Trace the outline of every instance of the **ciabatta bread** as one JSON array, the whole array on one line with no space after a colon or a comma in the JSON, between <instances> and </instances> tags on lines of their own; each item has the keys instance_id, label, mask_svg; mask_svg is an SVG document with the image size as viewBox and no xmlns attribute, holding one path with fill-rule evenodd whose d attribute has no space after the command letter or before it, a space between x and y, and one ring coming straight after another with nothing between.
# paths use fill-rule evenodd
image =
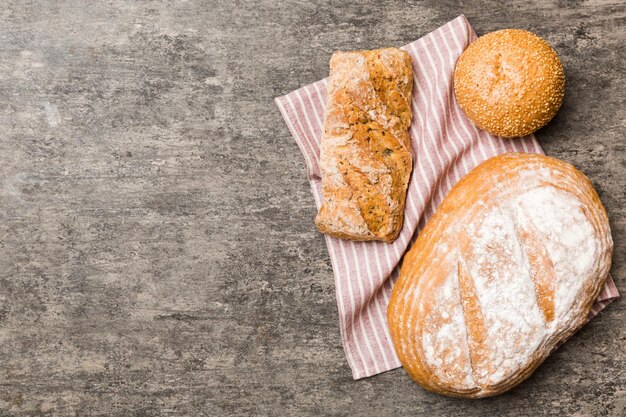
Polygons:
<instances>
[{"instance_id":1,"label":"ciabatta bread","mask_svg":"<svg viewBox=\"0 0 626 417\"><path fill-rule=\"evenodd\" d=\"M570 164L546 156L525 154L505 154L491 159L478 166L453 187L405 257L389 303L388 318L395 349L407 372L424 388L442 394L464 397L483 397L499 394L511 388L529 376L551 352L584 324L609 272L613 245L606 213L590 181Z\"/></svg>"},{"instance_id":2,"label":"ciabatta bread","mask_svg":"<svg viewBox=\"0 0 626 417\"><path fill-rule=\"evenodd\" d=\"M406 194L412 166L412 154L408 130L411 121L412 73L411 59L408 53L395 47L370 51L337 52L331 57L328 91L320 155L323 201L316 219L316 225L321 232L339 238L355 240L379 240L390 242L396 239L402 227Z\"/></svg>"}]
</instances>

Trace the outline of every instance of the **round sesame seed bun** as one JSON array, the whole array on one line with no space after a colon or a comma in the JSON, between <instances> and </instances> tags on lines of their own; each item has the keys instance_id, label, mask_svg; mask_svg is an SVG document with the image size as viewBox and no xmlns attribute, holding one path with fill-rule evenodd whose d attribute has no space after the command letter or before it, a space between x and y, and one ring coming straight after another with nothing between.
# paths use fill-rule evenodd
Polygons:
<instances>
[{"instance_id":1,"label":"round sesame seed bun","mask_svg":"<svg viewBox=\"0 0 626 417\"><path fill-rule=\"evenodd\" d=\"M556 53L545 40L527 30L507 29L489 33L481 37L466 49L457 62L454 75L454 87L457 100L467 115L476 126L494 135L505 137L515 137L528 135L547 124L555 115L560 107L564 96L565 77L562 65Z\"/></svg>"}]
</instances>

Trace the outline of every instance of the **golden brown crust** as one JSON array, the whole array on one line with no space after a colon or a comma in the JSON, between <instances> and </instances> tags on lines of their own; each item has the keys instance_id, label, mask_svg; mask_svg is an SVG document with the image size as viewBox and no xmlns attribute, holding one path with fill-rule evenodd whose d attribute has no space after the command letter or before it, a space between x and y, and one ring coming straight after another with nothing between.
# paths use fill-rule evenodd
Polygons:
<instances>
[{"instance_id":1,"label":"golden brown crust","mask_svg":"<svg viewBox=\"0 0 626 417\"><path fill-rule=\"evenodd\" d=\"M495 157L478 166L454 186L404 258L399 278L394 287L388 310L390 332L398 355L409 375L424 388L445 395L474 398L496 395L517 385L531 374L551 352L582 326L607 277L611 262L612 242L606 213L590 181L570 164L545 156L513 153Z\"/></svg>"},{"instance_id":2,"label":"golden brown crust","mask_svg":"<svg viewBox=\"0 0 626 417\"><path fill-rule=\"evenodd\" d=\"M337 52L331 57L329 85L320 155L323 201L316 219L316 225L321 232L338 238L356 240L379 240L390 242L396 239L402 227L406 193L412 167L412 153L408 130L411 120L412 73L410 55L406 52L395 47L370 51Z\"/></svg>"},{"instance_id":3,"label":"golden brown crust","mask_svg":"<svg viewBox=\"0 0 626 417\"><path fill-rule=\"evenodd\" d=\"M505 137L525 136L544 126L554 117L561 105L564 96L565 78L562 65L556 53L545 40L528 31L512 29L508 29L489 33L481 37L467 48L457 62L454 77L455 94L460 105L471 120L479 127L495 135Z\"/></svg>"}]
</instances>

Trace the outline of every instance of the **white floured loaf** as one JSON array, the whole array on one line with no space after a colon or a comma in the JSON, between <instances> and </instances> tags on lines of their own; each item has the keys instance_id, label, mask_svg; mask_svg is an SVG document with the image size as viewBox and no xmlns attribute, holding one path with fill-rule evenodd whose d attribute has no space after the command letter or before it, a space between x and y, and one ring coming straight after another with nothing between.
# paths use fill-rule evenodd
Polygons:
<instances>
[{"instance_id":1,"label":"white floured loaf","mask_svg":"<svg viewBox=\"0 0 626 417\"><path fill-rule=\"evenodd\" d=\"M424 388L442 394L464 397L482 397L496 395L513 387L529 376L551 352L584 324L609 272L613 245L606 213L590 181L570 164L541 155L505 154L488 160L473 170L452 189L405 257L388 309L389 324L396 351L406 370Z\"/></svg>"}]
</instances>

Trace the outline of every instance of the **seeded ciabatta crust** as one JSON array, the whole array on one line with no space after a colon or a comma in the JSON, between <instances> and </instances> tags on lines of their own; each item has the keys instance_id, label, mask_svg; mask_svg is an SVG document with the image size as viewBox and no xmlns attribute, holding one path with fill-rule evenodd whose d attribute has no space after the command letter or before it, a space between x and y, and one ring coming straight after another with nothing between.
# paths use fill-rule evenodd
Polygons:
<instances>
[{"instance_id":1,"label":"seeded ciabatta crust","mask_svg":"<svg viewBox=\"0 0 626 417\"><path fill-rule=\"evenodd\" d=\"M509 137L525 136L544 126L555 116L563 101L565 82L563 67L556 53L545 40L527 30L507 29L486 34L471 44L460 57L455 67L454 82L455 94L459 104L474 124L496 136Z\"/></svg>"},{"instance_id":2,"label":"seeded ciabatta crust","mask_svg":"<svg viewBox=\"0 0 626 417\"><path fill-rule=\"evenodd\" d=\"M321 148L320 162L322 179L323 202L316 218L316 225L321 232L338 238L354 240L378 240L390 242L396 239L402 227L406 194L412 166L412 152L408 131L411 121L412 69L410 54L394 47L370 51L336 52L330 60L330 74Z\"/></svg>"},{"instance_id":3,"label":"seeded ciabatta crust","mask_svg":"<svg viewBox=\"0 0 626 417\"><path fill-rule=\"evenodd\" d=\"M524 380L563 342L586 323L589 312L608 275L613 247L607 215L590 181L570 164L547 156L524 154L505 154L491 159L478 166L453 187L404 258L399 278L393 289L388 311L390 331L397 354L410 376L424 388L445 395L474 398L497 395L510 389Z\"/></svg>"}]
</instances>

